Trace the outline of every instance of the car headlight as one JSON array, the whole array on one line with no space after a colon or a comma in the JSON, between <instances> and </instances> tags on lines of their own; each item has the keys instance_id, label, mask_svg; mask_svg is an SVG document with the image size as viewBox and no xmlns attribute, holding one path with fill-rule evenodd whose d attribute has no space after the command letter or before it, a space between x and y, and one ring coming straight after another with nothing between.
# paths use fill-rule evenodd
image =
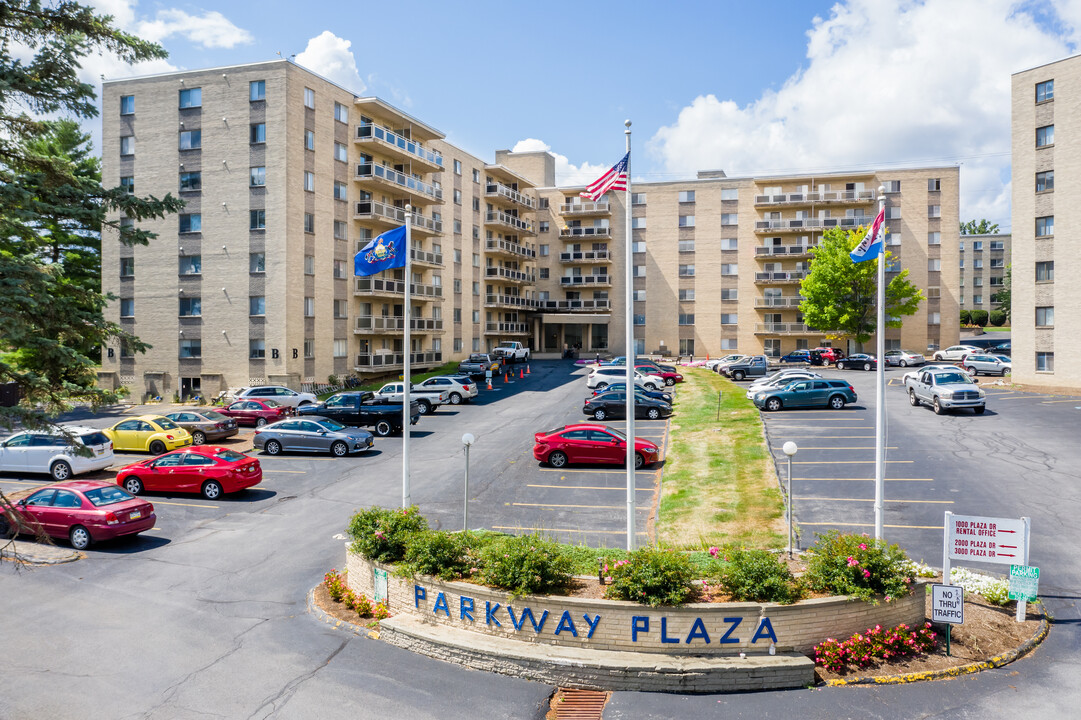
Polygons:
<instances>
[{"instance_id":1,"label":"car headlight","mask_svg":"<svg viewBox=\"0 0 1081 720\"><path fill-rule=\"evenodd\" d=\"M941 393L942 397L949 399L953 399L952 398L954 394L953 391L945 391Z\"/></svg>"},{"instance_id":2,"label":"car headlight","mask_svg":"<svg viewBox=\"0 0 1081 720\"><path fill-rule=\"evenodd\" d=\"M755 399L761 399L765 396L765 392L759 392L754 395Z\"/></svg>"},{"instance_id":3,"label":"car headlight","mask_svg":"<svg viewBox=\"0 0 1081 720\"><path fill-rule=\"evenodd\" d=\"M985 397L985 391L981 389L980 389L976 392L978 392L978 397L983 398Z\"/></svg>"}]
</instances>

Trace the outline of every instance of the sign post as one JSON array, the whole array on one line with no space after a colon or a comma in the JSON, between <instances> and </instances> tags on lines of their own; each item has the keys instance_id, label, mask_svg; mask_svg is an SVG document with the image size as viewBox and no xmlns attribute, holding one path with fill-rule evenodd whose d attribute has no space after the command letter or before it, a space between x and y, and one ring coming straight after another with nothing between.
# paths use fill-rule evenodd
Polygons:
<instances>
[{"instance_id":1,"label":"sign post","mask_svg":"<svg viewBox=\"0 0 1081 720\"><path fill-rule=\"evenodd\" d=\"M1000 518L956 515L946 510L944 525L943 571L943 584L951 584L951 560L960 559L977 562L1027 566L1029 562L1029 552L1031 523L1030 518ZM1016 620L1021 623L1025 617L1025 599L1018 599Z\"/></svg>"},{"instance_id":2,"label":"sign post","mask_svg":"<svg viewBox=\"0 0 1081 720\"><path fill-rule=\"evenodd\" d=\"M1016 621L1023 622L1025 618L1025 610L1027 601L1035 601L1037 597L1040 568L1024 565L1011 565L1010 572L1009 598L1018 601Z\"/></svg>"},{"instance_id":3,"label":"sign post","mask_svg":"<svg viewBox=\"0 0 1081 720\"><path fill-rule=\"evenodd\" d=\"M932 622L946 624L946 639L947 657L951 654L950 644L952 624L964 624L964 588L960 586L935 584L932 587Z\"/></svg>"}]
</instances>

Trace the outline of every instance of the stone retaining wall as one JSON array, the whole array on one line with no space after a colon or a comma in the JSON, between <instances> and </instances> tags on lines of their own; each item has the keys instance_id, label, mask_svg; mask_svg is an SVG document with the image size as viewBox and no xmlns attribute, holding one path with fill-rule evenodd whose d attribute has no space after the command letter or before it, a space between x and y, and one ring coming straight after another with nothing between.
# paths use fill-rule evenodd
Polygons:
<instances>
[{"instance_id":1,"label":"stone retaining wall","mask_svg":"<svg viewBox=\"0 0 1081 720\"><path fill-rule=\"evenodd\" d=\"M355 591L374 598L374 570L387 571L387 595L391 614L406 614L429 624L440 625L527 642L602 650L662 653L680 655L766 653L772 643L778 652L810 653L815 645L828 638L844 638L875 626L892 627L904 623L913 626L923 622L925 614L925 588L920 582L909 596L889 603L874 604L844 597L813 599L790 605L747 603L698 603L675 607L652 608L631 602L558 596L512 596L506 592L464 582L446 582L426 576L407 578L395 576L391 567L370 561L347 550L348 585Z\"/></svg>"}]
</instances>

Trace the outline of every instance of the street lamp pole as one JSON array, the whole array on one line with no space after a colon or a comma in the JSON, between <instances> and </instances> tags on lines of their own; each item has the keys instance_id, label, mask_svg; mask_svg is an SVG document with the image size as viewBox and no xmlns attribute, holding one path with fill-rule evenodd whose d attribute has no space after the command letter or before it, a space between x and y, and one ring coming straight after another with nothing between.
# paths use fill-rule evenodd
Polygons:
<instances>
[{"instance_id":1,"label":"street lamp pole","mask_svg":"<svg viewBox=\"0 0 1081 720\"><path fill-rule=\"evenodd\" d=\"M793 500L791 488L792 470L792 459L798 450L797 444L791 441L784 443L782 449L787 457L787 486L786 490L787 502L788 549L788 556L790 560L793 555Z\"/></svg>"},{"instance_id":2,"label":"street lamp pole","mask_svg":"<svg viewBox=\"0 0 1081 720\"><path fill-rule=\"evenodd\" d=\"M469 457L471 445L475 442L475 438L472 434L467 432L462 437L462 442L464 447L465 457L464 492L463 531L468 531L469 489L469 468L470 462Z\"/></svg>"}]
</instances>

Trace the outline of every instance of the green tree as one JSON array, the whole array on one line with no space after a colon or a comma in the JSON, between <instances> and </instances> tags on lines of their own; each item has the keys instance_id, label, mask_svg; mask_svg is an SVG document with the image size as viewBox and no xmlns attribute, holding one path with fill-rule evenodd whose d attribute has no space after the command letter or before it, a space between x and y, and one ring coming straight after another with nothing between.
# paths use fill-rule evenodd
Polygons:
<instances>
[{"instance_id":1,"label":"green tree","mask_svg":"<svg viewBox=\"0 0 1081 720\"><path fill-rule=\"evenodd\" d=\"M814 249L809 274L801 283L801 293L804 298L800 305L806 324L839 339L848 338L862 344L871 338L876 328L877 260L854 263L849 255L863 237L864 229L848 230L833 228L823 234L820 244ZM901 327L901 317L914 314L923 296L921 291L909 282L907 268L889 281L885 290L887 327ZM886 260L888 264L893 255L887 251Z\"/></svg>"},{"instance_id":2,"label":"green tree","mask_svg":"<svg viewBox=\"0 0 1081 720\"><path fill-rule=\"evenodd\" d=\"M999 309L1005 313L1006 319L1009 322L1011 315L1012 270L1012 264L1007 266L1003 281L1002 289L991 295L992 302L999 303Z\"/></svg>"},{"instance_id":3,"label":"green tree","mask_svg":"<svg viewBox=\"0 0 1081 720\"><path fill-rule=\"evenodd\" d=\"M94 53L112 53L128 63L167 56L161 47L113 28L112 19L71 1L6 0L0 6L0 248L0 383L17 383L23 399L17 408L0 408L0 424L9 427L15 420L34 424L78 401L99 404L116 400L116 395L96 387L94 352L112 338L126 338L136 351L146 347L103 318L102 309L111 298L103 296L93 277L100 262L100 232L125 244L146 244L153 235L134 226L120 225L121 215L136 221L162 217L183 207L177 198L139 197L122 189L101 186L100 171L85 137L71 124L41 118L45 116L84 119L96 116L94 87L79 80L80 59ZM15 48L29 48L33 55L26 61L12 55Z\"/></svg>"},{"instance_id":4,"label":"green tree","mask_svg":"<svg viewBox=\"0 0 1081 720\"><path fill-rule=\"evenodd\" d=\"M960 224L960 233L963 235L971 235L994 234L998 232L1000 226L996 223L991 223L984 218L979 221L972 220Z\"/></svg>"}]
</instances>

